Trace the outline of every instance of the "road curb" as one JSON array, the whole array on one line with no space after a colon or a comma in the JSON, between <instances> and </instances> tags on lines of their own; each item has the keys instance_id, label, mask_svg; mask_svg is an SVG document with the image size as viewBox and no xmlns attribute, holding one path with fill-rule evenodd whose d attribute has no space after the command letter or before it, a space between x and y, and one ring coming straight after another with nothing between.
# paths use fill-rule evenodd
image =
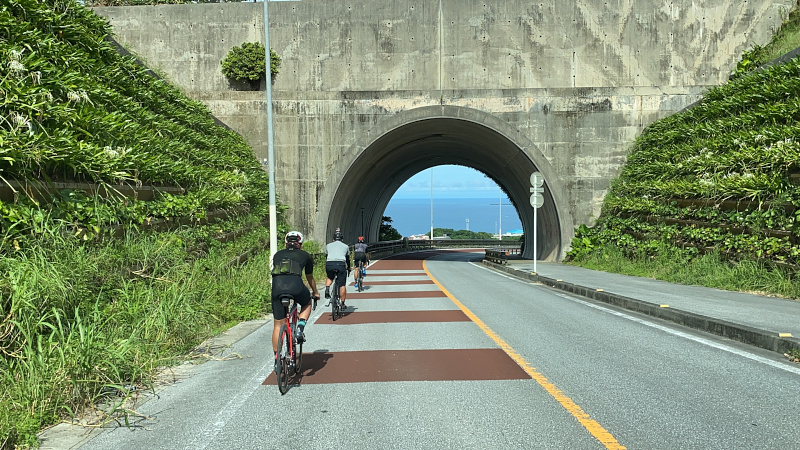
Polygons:
<instances>
[{"instance_id":1,"label":"road curb","mask_svg":"<svg viewBox=\"0 0 800 450\"><path fill-rule=\"evenodd\" d=\"M791 350L800 351L800 339L794 338L781 337L776 332L764 330L669 307L664 307L660 305L598 289L565 282L488 261L482 261L486 266L524 280L540 283L556 289L595 300L706 332L757 347L783 354Z\"/></svg>"}]
</instances>

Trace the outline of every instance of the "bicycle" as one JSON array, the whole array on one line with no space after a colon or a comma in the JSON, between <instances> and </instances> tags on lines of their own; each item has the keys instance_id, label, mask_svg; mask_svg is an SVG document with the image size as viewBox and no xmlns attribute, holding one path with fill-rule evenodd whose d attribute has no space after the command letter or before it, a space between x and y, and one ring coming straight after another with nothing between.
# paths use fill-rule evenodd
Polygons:
<instances>
[{"instance_id":1,"label":"bicycle","mask_svg":"<svg viewBox=\"0 0 800 450\"><path fill-rule=\"evenodd\" d=\"M300 372L302 361L302 351L303 341L296 339L297 325L299 314L296 302L291 294L281 294L280 299L286 311L287 320L281 327L279 334L278 345L278 351L276 355L276 374L280 393L285 394L288 389L288 381L291 370L296 374ZM314 300L314 308L316 305L316 297Z\"/></svg>"},{"instance_id":2,"label":"bicycle","mask_svg":"<svg viewBox=\"0 0 800 450\"><path fill-rule=\"evenodd\" d=\"M354 283L356 288L358 292L362 292L363 290L363 281L364 277L363 270L364 270L363 265L363 261L359 261L356 270L355 283Z\"/></svg>"},{"instance_id":3,"label":"bicycle","mask_svg":"<svg viewBox=\"0 0 800 450\"><path fill-rule=\"evenodd\" d=\"M330 304L332 309L331 315L334 322L341 316L341 311L342 307L340 299L339 287L338 282L338 276L339 270L334 268L334 274L333 283L331 287L332 291L330 300Z\"/></svg>"}]
</instances>

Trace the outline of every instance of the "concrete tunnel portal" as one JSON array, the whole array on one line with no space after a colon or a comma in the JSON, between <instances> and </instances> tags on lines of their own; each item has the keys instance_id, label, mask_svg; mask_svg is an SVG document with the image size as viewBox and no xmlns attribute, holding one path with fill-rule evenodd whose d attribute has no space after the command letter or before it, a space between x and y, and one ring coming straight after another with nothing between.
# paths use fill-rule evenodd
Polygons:
<instances>
[{"instance_id":1,"label":"concrete tunnel portal","mask_svg":"<svg viewBox=\"0 0 800 450\"><path fill-rule=\"evenodd\" d=\"M364 235L369 243L378 241L379 228L384 211L395 192L411 177L421 171L440 165L461 165L480 171L491 179L507 194L521 221L526 242L523 257L533 258L534 213L530 201L530 175L535 171L541 172L545 179L544 204L537 212L537 256L539 260L557 260L562 258L569 236L565 234L565 227L571 233L571 223L566 224L566 204L558 194L556 174L535 146L523 147L493 127L460 118L440 117L413 121L391 129L381 134L365 146L359 148L346 171L339 181L329 211L320 210L324 225L326 240L330 239L336 227L340 227L345 235L345 242L354 243L358 235ZM528 153L534 153L533 159Z\"/></svg>"}]
</instances>

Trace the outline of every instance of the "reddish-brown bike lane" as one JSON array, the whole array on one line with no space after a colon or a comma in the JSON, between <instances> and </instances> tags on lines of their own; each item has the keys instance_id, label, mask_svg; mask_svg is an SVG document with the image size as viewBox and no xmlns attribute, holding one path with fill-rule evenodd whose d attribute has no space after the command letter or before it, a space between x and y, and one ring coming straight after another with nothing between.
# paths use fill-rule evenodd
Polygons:
<instances>
[{"instance_id":1,"label":"reddish-brown bike lane","mask_svg":"<svg viewBox=\"0 0 800 450\"><path fill-rule=\"evenodd\" d=\"M309 340L305 346L301 373L292 381L296 384L359 383L372 382L471 380L507 380L532 378L506 352L489 339L483 337L483 331L430 279L423 266L423 261L438 252L425 252L392 257L375 262L369 266L364 291L356 292L351 279L348 280L347 309L343 316L333 322L330 312L324 312L318 316L306 333ZM456 340L420 339L420 336L437 336L436 330L449 333L448 323L456 326L454 333L472 335L465 339L473 343L465 349L453 344ZM331 344L346 348L350 344L347 350L327 351ZM272 385L276 384L274 372L263 383Z\"/></svg>"}]
</instances>

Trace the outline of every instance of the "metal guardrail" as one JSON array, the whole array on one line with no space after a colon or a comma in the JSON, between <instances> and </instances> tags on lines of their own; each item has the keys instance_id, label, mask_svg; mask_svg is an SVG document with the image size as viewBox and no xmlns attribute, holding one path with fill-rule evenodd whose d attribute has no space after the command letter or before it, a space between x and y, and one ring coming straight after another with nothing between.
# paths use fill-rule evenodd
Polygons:
<instances>
[{"instance_id":1,"label":"metal guardrail","mask_svg":"<svg viewBox=\"0 0 800 450\"><path fill-rule=\"evenodd\" d=\"M379 257L399 253L422 250L442 248L485 248L487 253L487 259L490 252L497 255L499 259L501 252L504 258L508 255L520 254L521 250L519 246L500 246L500 241L493 239L417 239L413 240L405 239L400 240L384 241L369 244L367 251L372 259Z\"/></svg>"},{"instance_id":2,"label":"metal guardrail","mask_svg":"<svg viewBox=\"0 0 800 450\"><path fill-rule=\"evenodd\" d=\"M26 196L41 202L49 202L55 196L60 196L62 191L67 190L83 191L90 196L98 195L102 197L129 198L144 201L150 201L154 199L157 193L167 193L175 195L185 195L185 189L171 186L146 186L99 184L64 182L54 182L50 183L38 182L22 182L8 181L0 185L0 200L7 202L14 202L20 196Z\"/></svg>"},{"instance_id":3,"label":"metal guardrail","mask_svg":"<svg viewBox=\"0 0 800 450\"><path fill-rule=\"evenodd\" d=\"M372 256L390 254L401 252L441 248L486 248L497 247L500 241L492 239L419 239L412 240L406 239L400 240L386 241L369 244L368 251Z\"/></svg>"},{"instance_id":4,"label":"metal guardrail","mask_svg":"<svg viewBox=\"0 0 800 450\"><path fill-rule=\"evenodd\" d=\"M484 259L495 263L503 265L507 264L508 260L508 256L513 255L517 255L521 254L521 248L517 247L510 247L508 248L501 248L487 249L486 254Z\"/></svg>"}]
</instances>

